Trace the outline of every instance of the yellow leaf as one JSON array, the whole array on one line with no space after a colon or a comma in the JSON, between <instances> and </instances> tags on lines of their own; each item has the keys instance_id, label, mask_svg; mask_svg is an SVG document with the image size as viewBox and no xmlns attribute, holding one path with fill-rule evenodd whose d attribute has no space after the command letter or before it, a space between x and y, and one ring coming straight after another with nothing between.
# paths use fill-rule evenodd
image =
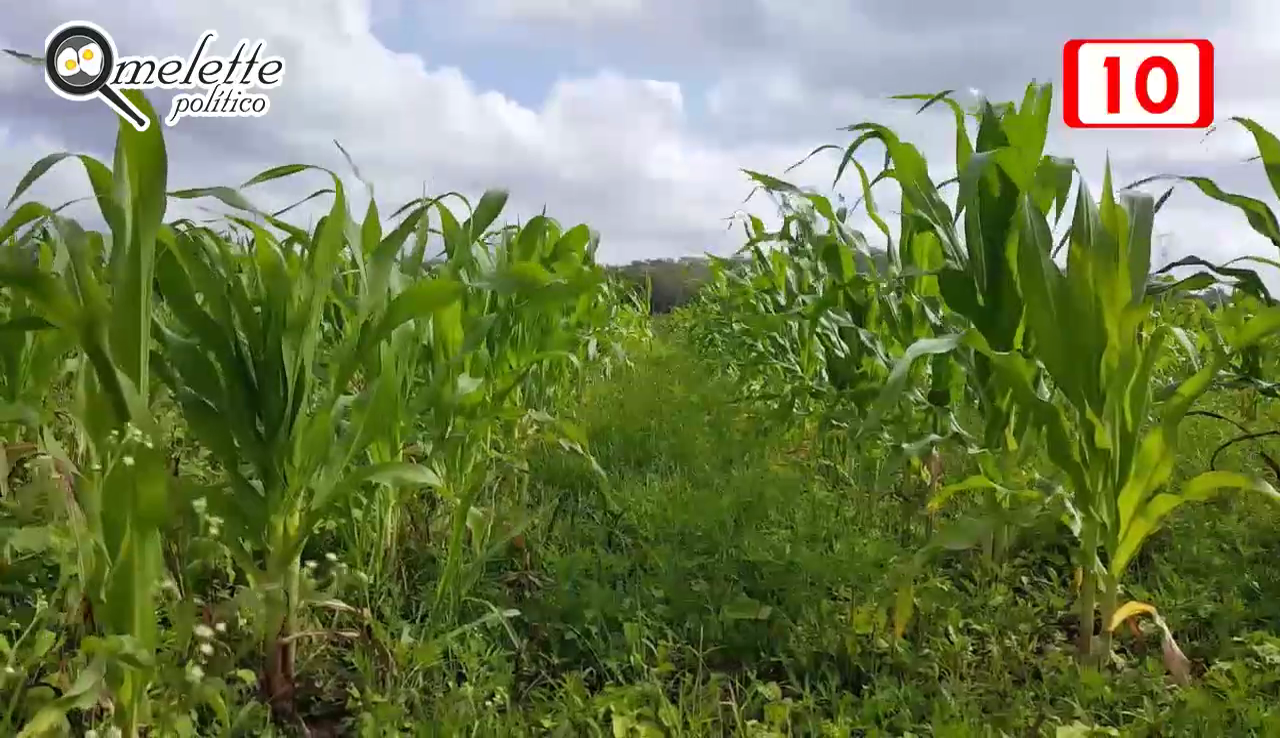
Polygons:
<instances>
[{"instance_id":1,"label":"yellow leaf","mask_svg":"<svg viewBox=\"0 0 1280 738\"><path fill-rule=\"evenodd\" d=\"M1167 625L1154 606L1138 601L1130 601L1118 608L1113 615L1108 628L1113 631L1126 620L1137 615L1146 614L1152 617L1162 634L1162 660L1167 670L1177 684L1185 686L1191 682L1191 662L1181 650Z\"/></svg>"},{"instance_id":2,"label":"yellow leaf","mask_svg":"<svg viewBox=\"0 0 1280 738\"><path fill-rule=\"evenodd\" d=\"M1122 623L1130 618L1140 614L1146 614L1150 615L1160 623L1161 619L1155 607L1149 604L1137 601L1129 601L1117 609L1113 615L1111 621L1108 625L1108 630L1113 631Z\"/></svg>"}]
</instances>

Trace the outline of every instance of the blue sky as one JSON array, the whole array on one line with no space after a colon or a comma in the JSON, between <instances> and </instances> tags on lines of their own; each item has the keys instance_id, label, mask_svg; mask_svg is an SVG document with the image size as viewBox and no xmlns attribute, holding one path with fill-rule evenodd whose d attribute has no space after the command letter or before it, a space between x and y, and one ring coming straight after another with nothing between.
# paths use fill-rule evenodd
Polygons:
<instances>
[{"instance_id":1,"label":"blue sky","mask_svg":"<svg viewBox=\"0 0 1280 738\"><path fill-rule=\"evenodd\" d=\"M505 42L496 38L481 44L450 30L465 17L455 9L406 4L394 14L374 21L371 25L372 34L388 48L396 52L422 54L432 65L460 67L481 88L498 89L525 106L536 106L560 77L590 75L600 63L595 53L584 53L517 36Z\"/></svg>"},{"instance_id":2,"label":"blue sky","mask_svg":"<svg viewBox=\"0 0 1280 738\"><path fill-rule=\"evenodd\" d=\"M36 51L52 27L72 19L89 19L107 27L124 54L187 54L205 28L220 32L214 50L225 54L238 38L260 39L289 62L283 85L271 92L271 111L262 119L187 119L167 131L173 188L234 183L272 165L300 160L349 172L332 140L349 149L386 211L421 192L509 187L513 216L547 210L564 221L589 223L603 234L601 255L611 262L734 250L737 236L724 228L751 188L739 168L778 172L819 144L848 142L838 127L866 119L890 124L924 151L940 178L952 167L952 120L939 110L916 116L912 105L886 99L889 94L975 88L998 100L1017 96L1032 78L1057 81L1063 41L1073 37L1207 36L1218 49L1218 119L1245 114L1280 132L1280 48L1273 41L1280 5L1272 0L1148 0L1036 3L1019 0L804 0L206 0L51 0L41 3L5 3L0 10L0 46ZM1212 175L1226 187L1270 198L1260 166L1242 162L1251 153L1249 138L1230 125L1207 139L1198 131L1071 131L1055 120L1048 149L1074 158L1096 186L1108 153L1121 182L1164 171ZM104 106L57 100L34 70L0 58L0 187L7 190L41 155L64 148L109 158L115 118ZM1277 256L1236 214L1189 191L1177 193L1157 220L1165 260L1195 253L1218 261L1248 253ZM84 174L63 163L32 194L53 202L85 193ZM264 205L283 204L317 184L306 180L251 193ZM828 184L833 163L818 159L792 175L802 184ZM892 212L897 193L885 186L879 205ZM751 209L767 214L768 203L752 201ZM173 215L192 206L174 203Z\"/></svg>"}]
</instances>

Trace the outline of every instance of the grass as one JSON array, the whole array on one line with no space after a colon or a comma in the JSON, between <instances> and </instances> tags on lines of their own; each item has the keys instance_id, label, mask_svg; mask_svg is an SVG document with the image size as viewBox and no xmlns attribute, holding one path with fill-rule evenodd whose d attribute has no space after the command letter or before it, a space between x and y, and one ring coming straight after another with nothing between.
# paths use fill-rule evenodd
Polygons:
<instances>
[{"instance_id":1,"label":"grass","mask_svg":"<svg viewBox=\"0 0 1280 738\"><path fill-rule=\"evenodd\" d=\"M774 425L760 424L734 403L733 390L669 331L661 331L652 348L637 355L634 368L592 383L573 412L593 440L593 453L613 480L606 494L579 467L556 456L534 460L530 484L536 495L571 499L554 520L528 536L526 550L506 563L507 574L521 574L528 588L507 587L508 602L521 609L519 648L491 662L475 661L478 672L431 708L432 719L452 729L502 735L550 732L561 735L1051 735L1074 724L1123 728L1125 735L1272 735L1280 726L1275 699L1280 677L1280 641L1272 638L1280 611L1280 577L1271 563L1280 543L1274 510L1250 498L1229 499L1183 512L1145 553L1133 586L1135 596L1158 599L1187 654L1207 673L1190 689L1167 687L1155 637L1121 640L1123 666L1115 678L1076 665L1070 652L1066 550L1032 542L998 568L984 569L956 554L922 589L918 620L902 641L893 640L886 614L891 566L925 538L911 499L869 486L830 485L802 441ZM1192 448L1207 448L1212 428L1192 427Z\"/></svg>"}]
</instances>

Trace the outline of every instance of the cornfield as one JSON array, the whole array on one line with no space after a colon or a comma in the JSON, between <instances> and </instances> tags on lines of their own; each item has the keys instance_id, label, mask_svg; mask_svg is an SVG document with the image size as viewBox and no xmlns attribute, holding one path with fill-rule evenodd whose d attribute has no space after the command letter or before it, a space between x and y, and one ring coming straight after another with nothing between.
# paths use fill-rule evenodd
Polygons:
<instances>
[{"instance_id":1,"label":"cornfield","mask_svg":"<svg viewBox=\"0 0 1280 738\"><path fill-rule=\"evenodd\" d=\"M907 729L907 708L871 715L873 673L904 684L929 671L964 671L928 639L941 628L953 646L966 626L929 600L951 580L1061 618L1026 625L1072 635L1070 673L1122 680L1142 669L1164 695L1218 683L1219 700L1272 699L1280 676L1230 690L1194 664L1166 607L1140 582L1184 506L1238 491L1259 511L1280 503L1275 457L1257 423L1274 418L1280 308L1252 265L1190 258L1154 269L1151 244L1160 209L1178 186L1238 209L1251 227L1280 249L1280 224L1267 204L1197 177L1156 177L1119 187L1108 168L1096 197L1073 161L1045 153L1053 89L1032 83L1021 101L966 109L948 95L906 96L955 116L956 172L935 183L922 152L877 122L850 125L851 143L819 148L840 155L832 188L848 177L860 194L854 206L759 171L746 174L777 205L778 228L747 215L740 257L718 260L698 301L655 329L643 305L596 261L597 234L544 216L503 224L506 192L418 198L384 214L375 200L356 218L339 173L298 163L270 168L238 186L169 191L163 128L141 94L129 96L153 121L145 133L121 123L112 162L58 153L37 162L15 188L0 234L0 385L3 395L0 495L0 734L39 735L485 734L776 735ZM797 509L834 494L860 537L893 549L863 571L833 571L831 589L860 591L805 604L778 594L788 555L741 558L733 586L662 575L655 527L700 475L642 513L627 478L649 489L670 470L639 456L649 448L680 469L705 469L734 442L763 458L766 432L787 451L768 462L799 474ZM595 438L574 416L607 383L641 381L634 360L660 361L663 349L687 351L693 373L658 377L659 386L700 403L686 382L720 382L736 415L699 454L664 444L682 421L632 436ZM701 533L676 536L692 560L730 565L697 536L807 546L801 532L767 528L776 506L720 531L713 517L741 488L729 485L693 513L712 521ZM106 229L96 232L23 194L54 165L83 168ZM298 176L318 179L328 212L307 228L253 205L255 188ZM798 635L812 608L832 608L840 628L813 628L809 660L741 645ZM1253 121L1241 119L1280 198L1280 140ZM215 221L165 220L168 199L217 201L226 213ZM1183 443L1199 418L1231 426L1210 459ZM1010 594L1009 579L1032 556L1052 584ZM876 189L888 181L903 193L896 228L876 204ZM1036 729L1089 729L1063 708L1042 713ZM1120 645L1146 628L1161 642L1159 659ZM800 685L822 673L840 687L817 698ZM682 603L669 588L719 598L715 607ZM627 575L601 573L614 556L642 567ZM883 148L884 168L870 172L857 154ZM876 226L870 234L849 225L858 209ZM707 657L745 649L756 660ZM799 716L809 700L827 717ZM1274 708L1254 725L1280 725Z\"/></svg>"}]
</instances>

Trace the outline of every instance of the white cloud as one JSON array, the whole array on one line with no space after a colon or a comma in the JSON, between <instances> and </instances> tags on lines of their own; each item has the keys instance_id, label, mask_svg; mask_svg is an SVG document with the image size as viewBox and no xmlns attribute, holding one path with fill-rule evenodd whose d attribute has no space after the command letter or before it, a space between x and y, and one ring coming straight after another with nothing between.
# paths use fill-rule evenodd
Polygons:
<instances>
[{"instance_id":1,"label":"white cloud","mask_svg":"<svg viewBox=\"0 0 1280 738\"><path fill-rule=\"evenodd\" d=\"M173 187L235 183L274 163L305 162L347 171L332 141L340 141L376 188L385 209L422 192L510 187L513 216L547 210L563 220L588 222L603 232L602 256L614 261L732 249L738 238L723 227L751 187L739 167L778 173L818 144L851 140L836 127L868 118L889 124L924 151L937 174L953 169L952 119L942 108L915 115L916 103L886 100L886 92L925 92L947 86L978 87L1000 97L1021 92L1010 80L1053 76L1060 61L1042 24L1013 45L975 44L969 29L991 22L977 14L963 19L964 32L943 24L909 25L930 15L872 4L825 0L801 12L777 0L710 0L697 6L662 0L473 0L467 11L496 23L496 39L528 22L568 16L578 20L636 18L636 25L577 37L599 42L595 57L575 47L557 58L596 59L589 73L561 77L538 96L486 89L473 82L467 66L442 66L425 43L423 55L391 51L370 31L374 21L394 21L408 5L400 0L282 0L268 4L235 2L161 3L156 0L118 0L107 23L98 2L62 0L5 9L0 44L32 50L54 25L74 17L97 18L111 30L125 53L185 53L205 28L218 29L221 52L240 38L260 39L289 62L284 84L271 92L272 110L263 120L192 119L169 131ZM1075 157L1090 179L1099 178L1104 157L1110 153L1120 181L1163 171L1210 173L1238 191L1267 193L1258 166L1239 163L1254 151L1249 137L1232 125L1204 140L1202 132L1071 132L1055 120L1049 150ZM52 148L68 147L110 156L106 109L52 99L34 71L0 59L0 90L10 99L27 101L0 112L0 183L13 183L35 159ZM1275 128L1280 120L1280 91L1260 76L1250 85L1232 84L1252 60L1277 58L1258 27L1274 9L1266 0L1252 0L1209 25L1219 46L1220 116L1246 113ZM1249 232L1242 219L1189 191L1173 197L1158 223L1178 256L1194 248L1210 258L1275 251ZM662 81L644 78L642 49L672 59ZM832 164L825 158L791 175L803 183L828 183ZM311 183L275 187L263 204L282 205L311 189ZM68 165L47 187L83 189L82 178ZM549 54L564 37L553 23L523 40L543 39ZM1188 18L1200 11L1198 2L1177 0L1169 18ZM984 0L994 13L1023 12L1004 0ZM878 197L887 213L896 208L896 196L889 186ZM878 170L879 149L872 146L863 161ZM715 49L740 51L730 65Z\"/></svg>"},{"instance_id":2,"label":"white cloud","mask_svg":"<svg viewBox=\"0 0 1280 738\"><path fill-rule=\"evenodd\" d=\"M18 141L8 127L0 127L0 171L6 175L0 186L0 207L12 195L21 178L40 157L31 155L37 151L48 153L66 148L58 140L42 136ZM82 169L78 171L76 162L70 162L56 168L40 180L29 192L27 197L37 199L56 206L71 198L66 196L68 192L78 192L87 188L87 179Z\"/></svg>"},{"instance_id":3,"label":"white cloud","mask_svg":"<svg viewBox=\"0 0 1280 738\"><path fill-rule=\"evenodd\" d=\"M1068 129L1062 122L1056 100L1046 153L1074 158L1095 197L1100 194L1103 169L1109 158L1116 187L1155 174L1195 174L1213 177L1229 190L1252 195L1280 210L1280 204L1272 194L1260 163L1246 161L1258 152L1252 137L1227 115L1249 115L1280 133L1280 90L1246 98L1220 100L1219 126L1211 134L1198 130L1134 131ZM830 122L850 123L870 120L886 125L924 152L936 180L955 175L953 116L941 105L916 115L919 103L866 96L851 90L822 90L809 85L797 68L774 66L764 70L746 70L723 81L708 92L708 110L722 125L748 129L755 135L793 141L798 130L814 136ZM1275 246L1249 228L1242 213L1208 199L1189 184L1178 184L1178 189L1157 217L1156 226L1161 247L1155 256L1158 265L1192 254L1219 262L1247 255L1276 258ZM826 185L835 163L828 157L805 168L797 180ZM896 185L888 181L874 190L881 213L896 213L900 200ZM871 142L857 156L872 175L882 169L883 147ZM830 130L821 141L847 146L857 134ZM853 198L860 194L856 172L848 171L840 190ZM1268 283L1280 291L1280 270L1253 263ZM876 232L864 217L858 223L869 235ZM957 93L962 105L969 95ZM799 110L802 121L793 120Z\"/></svg>"},{"instance_id":4,"label":"white cloud","mask_svg":"<svg viewBox=\"0 0 1280 738\"><path fill-rule=\"evenodd\" d=\"M205 27L219 30L216 51L242 37L267 39L267 50L287 58L285 83L271 92L271 112L262 119L193 119L168 130L174 187L234 183L269 165L295 161L346 169L332 141L341 141L387 207L420 194L424 181L432 193L458 189L474 194L486 187L511 187L514 206L526 216L546 206L554 217L587 222L604 232L603 257L616 260L689 253L716 246L720 218L730 214L747 189L737 153L690 134L680 86L676 83L627 78L611 72L557 82L538 108L526 107L497 92L477 89L459 69L429 67L420 56L390 52L369 31L369 4L331 1L323 4L292 2L266 6L230 2L157 7L144 14L135 1L109 27L121 48L150 53L185 52ZM7 137L0 179L13 182L26 167L10 164L27 151L31 162L44 152L49 140L16 141ZM33 29L79 15L86 4L63 1L27 22ZM57 114L100 124L106 113L55 100ZM281 205L309 188L300 184L270 200ZM32 73L29 86L43 83Z\"/></svg>"}]
</instances>

